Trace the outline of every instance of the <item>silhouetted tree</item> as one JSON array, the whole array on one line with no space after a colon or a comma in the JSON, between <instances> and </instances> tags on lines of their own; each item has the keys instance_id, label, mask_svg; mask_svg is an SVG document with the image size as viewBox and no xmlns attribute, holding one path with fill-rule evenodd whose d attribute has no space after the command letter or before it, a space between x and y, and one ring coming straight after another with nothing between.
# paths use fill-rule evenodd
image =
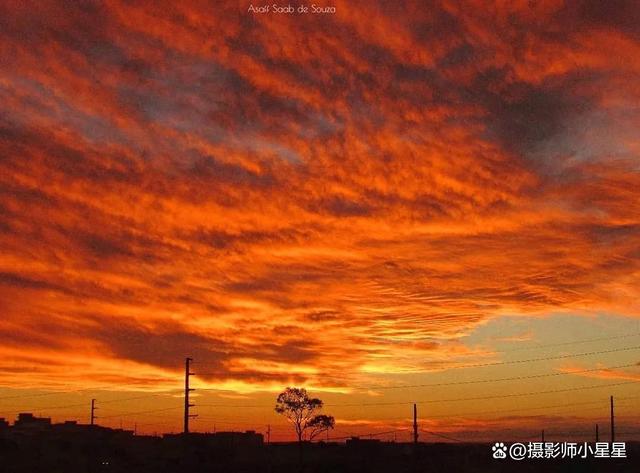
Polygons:
<instances>
[{"instance_id":1,"label":"silhouetted tree","mask_svg":"<svg viewBox=\"0 0 640 473\"><path fill-rule=\"evenodd\" d=\"M313 440L317 436L322 433L334 428L335 424L335 420L333 416L321 414L316 416L309 420L307 426L310 432L309 435L309 440Z\"/></svg>"},{"instance_id":2,"label":"silhouetted tree","mask_svg":"<svg viewBox=\"0 0 640 473\"><path fill-rule=\"evenodd\" d=\"M334 427L335 421L332 416L322 415L316 415L317 412L322 409L323 403L320 399L310 397L305 388L297 388L287 387L283 392L278 395L275 408L276 412L284 416L293 425L299 442L303 442L305 431L309 430L311 439L320 433Z\"/></svg>"}]
</instances>

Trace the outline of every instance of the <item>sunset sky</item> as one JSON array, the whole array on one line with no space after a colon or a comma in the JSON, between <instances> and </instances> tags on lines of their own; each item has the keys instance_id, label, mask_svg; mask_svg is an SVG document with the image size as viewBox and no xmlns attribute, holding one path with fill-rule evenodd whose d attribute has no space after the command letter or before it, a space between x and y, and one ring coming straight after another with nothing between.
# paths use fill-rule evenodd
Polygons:
<instances>
[{"instance_id":1,"label":"sunset sky","mask_svg":"<svg viewBox=\"0 0 640 473\"><path fill-rule=\"evenodd\" d=\"M636 2L499 1L376 2L330 0L336 14L250 14L247 1L126 2L4 1L0 8L0 414L12 421L19 411L87 422L89 399L97 398L99 423L151 432L180 431L184 357L194 357L194 431L273 427L272 439L289 439L292 433L273 410L276 394L287 386L304 386L327 403L325 411L336 416L336 436L409 428L413 402L418 402L422 428L463 439L520 435L545 429L560 432L590 430L597 421L606 432L609 394L618 397L620 432L638 430L640 379L640 7Z\"/></svg>"}]
</instances>

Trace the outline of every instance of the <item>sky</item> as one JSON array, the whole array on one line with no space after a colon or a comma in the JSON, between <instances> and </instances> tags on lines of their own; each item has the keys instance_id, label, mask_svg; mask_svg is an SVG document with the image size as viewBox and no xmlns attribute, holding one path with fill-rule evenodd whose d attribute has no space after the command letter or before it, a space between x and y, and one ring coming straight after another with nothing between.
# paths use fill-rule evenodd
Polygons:
<instances>
[{"instance_id":1,"label":"sky","mask_svg":"<svg viewBox=\"0 0 640 473\"><path fill-rule=\"evenodd\" d=\"M97 397L103 424L155 432L180 429L184 357L194 357L196 431L274 426L274 438L289 439L290 431L272 410L276 394L286 386L303 386L324 400L337 420L335 436L409 428L412 402L420 401L421 424L426 430L465 437L586 428L608 415L608 396L638 397L640 329L640 206L640 6L632 1L424 2L331 1L335 14L252 13L249 2L64 2L9 0L0 3L0 415L12 419L23 410L86 422L89 398ZM621 422L637 423L640 413L620 401ZM497 395L542 392L505 399ZM543 374L537 378L488 381Z\"/></svg>"}]
</instances>

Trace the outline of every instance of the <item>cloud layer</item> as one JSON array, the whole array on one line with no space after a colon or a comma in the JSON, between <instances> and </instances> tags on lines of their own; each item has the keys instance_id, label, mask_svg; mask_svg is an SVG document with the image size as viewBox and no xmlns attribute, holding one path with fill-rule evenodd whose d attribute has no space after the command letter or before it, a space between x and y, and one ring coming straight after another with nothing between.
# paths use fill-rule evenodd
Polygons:
<instances>
[{"instance_id":1,"label":"cloud layer","mask_svg":"<svg viewBox=\"0 0 640 473\"><path fill-rule=\"evenodd\" d=\"M640 145L635 132L640 121L640 9L633 2L595 6L593 2L517 2L499 6L460 7L454 2L410 3L336 2L336 15L253 15L237 2L130 3L113 1L70 6L52 2L7 2L0 5L0 102L0 310L0 384L12 384L14 369L28 369L25 384L70 383L70 368L104 384L159 385L180 375L180 361L189 353L202 362L213 385L252 388L304 382L317 387L342 387L367 374L424 369L470 351L459 339L485 321L504 314L534 315L565 311L639 316L640 258Z\"/></svg>"}]
</instances>

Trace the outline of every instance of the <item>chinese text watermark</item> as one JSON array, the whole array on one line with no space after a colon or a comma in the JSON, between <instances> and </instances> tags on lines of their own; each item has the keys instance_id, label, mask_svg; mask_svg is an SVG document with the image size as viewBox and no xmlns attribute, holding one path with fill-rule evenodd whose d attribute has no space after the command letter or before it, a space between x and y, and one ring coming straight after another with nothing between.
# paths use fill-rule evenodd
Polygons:
<instances>
[{"instance_id":1,"label":"chinese text watermark","mask_svg":"<svg viewBox=\"0 0 640 473\"><path fill-rule=\"evenodd\" d=\"M615 442L611 443L605 442L588 443L560 442L535 442L506 444L502 442L496 442L492 447L492 456L496 459L504 459L509 458L513 460L536 459L567 458L626 458L626 442Z\"/></svg>"}]
</instances>

